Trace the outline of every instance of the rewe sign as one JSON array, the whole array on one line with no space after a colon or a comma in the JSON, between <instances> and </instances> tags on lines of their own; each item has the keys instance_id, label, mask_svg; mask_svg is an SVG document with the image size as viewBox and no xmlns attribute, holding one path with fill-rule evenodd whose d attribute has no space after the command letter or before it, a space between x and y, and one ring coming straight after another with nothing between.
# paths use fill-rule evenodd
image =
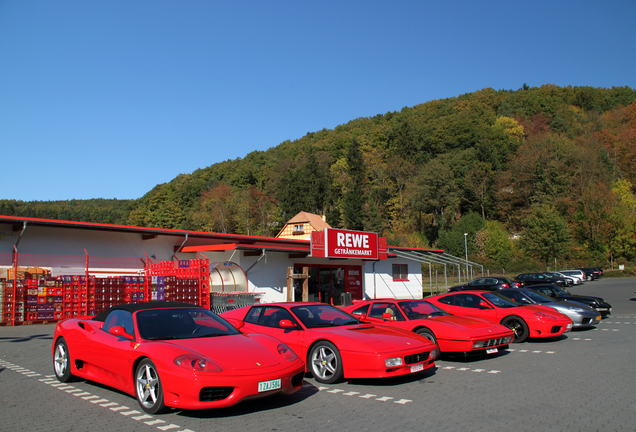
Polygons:
<instances>
[{"instance_id":1,"label":"rewe sign","mask_svg":"<svg viewBox=\"0 0 636 432\"><path fill-rule=\"evenodd\" d=\"M325 248L326 256L332 258L349 258L368 259L375 260L379 259L378 254L378 237L377 233L344 230L327 228L325 231Z\"/></svg>"}]
</instances>

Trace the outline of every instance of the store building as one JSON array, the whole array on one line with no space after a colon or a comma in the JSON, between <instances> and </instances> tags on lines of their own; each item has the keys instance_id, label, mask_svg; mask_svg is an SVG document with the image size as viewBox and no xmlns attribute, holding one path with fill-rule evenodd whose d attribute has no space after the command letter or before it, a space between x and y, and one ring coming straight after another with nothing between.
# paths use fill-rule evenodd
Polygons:
<instances>
[{"instance_id":1,"label":"store building","mask_svg":"<svg viewBox=\"0 0 636 432\"><path fill-rule=\"evenodd\" d=\"M448 263L454 265L460 260L445 254L441 250L388 246L385 240L376 234L339 230L327 226L314 229L309 240L298 235L278 238L101 224L4 216L0 216L0 269L6 270L15 266L49 268L53 275L69 275L89 273L97 276L142 274L146 262L181 260L206 257L210 260L210 290L214 292L241 292L260 293L264 302L312 300L338 305L350 300L387 297L404 298L422 298L422 291L429 283L422 280L422 263ZM213 268L229 267L231 271L213 273ZM296 221L291 220L290 225L301 225Z\"/></svg>"}]
</instances>

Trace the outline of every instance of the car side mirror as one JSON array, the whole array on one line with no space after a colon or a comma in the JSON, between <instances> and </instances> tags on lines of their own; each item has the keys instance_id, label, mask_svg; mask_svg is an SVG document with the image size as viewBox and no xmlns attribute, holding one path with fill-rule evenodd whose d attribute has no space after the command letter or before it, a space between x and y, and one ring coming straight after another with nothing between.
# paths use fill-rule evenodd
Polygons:
<instances>
[{"instance_id":1,"label":"car side mirror","mask_svg":"<svg viewBox=\"0 0 636 432\"><path fill-rule=\"evenodd\" d=\"M121 337L131 340L135 339L134 338L133 336L127 333L123 326L113 326L109 331L110 334Z\"/></svg>"},{"instance_id":2,"label":"car side mirror","mask_svg":"<svg viewBox=\"0 0 636 432\"><path fill-rule=\"evenodd\" d=\"M485 301L481 301L479 304L479 309L490 309L490 307Z\"/></svg>"},{"instance_id":3,"label":"car side mirror","mask_svg":"<svg viewBox=\"0 0 636 432\"><path fill-rule=\"evenodd\" d=\"M383 319L386 320L391 320L393 319L393 315L390 313L383 313L382 316Z\"/></svg>"},{"instance_id":4,"label":"car side mirror","mask_svg":"<svg viewBox=\"0 0 636 432\"><path fill-rule=\"evenodd\" d=\"M245 322L242 320L238 320L234 321L234 326L238 331L241 328L245 325Z\"/></svg>"},{"instance_id":5,"label":"car side mirror","mask_svg":"<svg viewBox=\"0 0 636 432\"><path fill-rule=\"evenodd\" d=\"M363 321L367 319L367 315L365 314L356 314L354 315L358 320Z\"/></svg>"},{"instance_id":6,"label":"car side mirror","mask_svg":"<svg viewBox=\"0 0 636 432\"><path fill-rule=\"evenodd\" d=\"M279 322L279 326L282 328L298 328L298 327L295 323L290 320L282 320Z\"/></svg>"}]
</instances>

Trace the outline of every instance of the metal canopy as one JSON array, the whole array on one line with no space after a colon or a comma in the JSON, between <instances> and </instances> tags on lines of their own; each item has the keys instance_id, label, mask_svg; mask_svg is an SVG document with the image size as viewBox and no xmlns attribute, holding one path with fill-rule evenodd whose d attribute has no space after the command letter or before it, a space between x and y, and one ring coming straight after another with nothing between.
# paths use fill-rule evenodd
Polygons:
<instances>
[{"instance_id":1,"label":"metal canopy","mask_svg":"<svg viewBox=\"0 0 636 432\"><path fill-rule=\"evenodd\" d=\"M459 277L459 283L461 283L461 279L462 269L464 272L464 281L467 282L473 278L473 267L479 267L483 277L483 265L442 252L444 251L435 252L427 250L418 249L396 248L389 247L388 252L402 258L413 260L429 265L429 286L432 294L433 290L432 275L432 270L431 265L444 265L444 282L446 290L448 290L448 286L447 265L457 266L457 273Z\"/></svg>"}]
</instances>

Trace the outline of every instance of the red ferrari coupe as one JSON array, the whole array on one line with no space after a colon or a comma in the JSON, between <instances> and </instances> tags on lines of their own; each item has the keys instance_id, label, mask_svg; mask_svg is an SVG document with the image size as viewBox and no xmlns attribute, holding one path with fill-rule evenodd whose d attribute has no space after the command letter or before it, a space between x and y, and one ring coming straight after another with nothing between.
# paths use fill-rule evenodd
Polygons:
<instances>
[{"instance_id":1,"label":"red ferrari coupe","mask_svg":"<svg viewBox=\"0 0 636 432\"><path fill-rule=\"evenodd\" d=\"M426 370L434 366L434 359L437 354L436 346L426 339L405 330L379 327L362 322L334 307L323 303L274 303L244 307L220 314L242 331L250 333L265 333L278 339L288 345L306 361L308 371L312 373L316 381L329 384L352 378L377 378L398 376Z\"/></svg>"},{"instance_id":2,"label":"red ferrari coupe","mask_svg":"<svg viewBox=\"0 0 636 432\"><path fill-rule=\"evenodd\" d=\"M474 291L458 291L427 298L430 302L456 315L467 315L485 319L495 323L499 323L513 330L514 334L514 342L523 342L529 338L556 337L572 329L572 320L563 314L544 306L524 306L496 292Z\"/></svg>"},{"instance_id":3,"label":"red ferrari coupe","mask_svg":"<svg viewBox=\"0 0 636 432\"><path fill-rule=\"evenodd\" d=\"M230 324L206 308L180 303L154 302L115 306L90 319L69 319L59 322L55 329L52 349L54 370L58 380L65 382L77 377L110 386L136 397L143 411L154 414L164 411L166 407L186 409L220 408L234 405L243 400L281 393L291 394L302 387L305 364L288 346L269 336L256 334L246 335L239 332Z\"/></svg>"},{"instance_id":4,"label":"red ferrari coupe","mask_svg":"<svg viewBox=\"0 0 636 432\"><path fill-rule=\"evenodd\" d=\"M459 355L492 354L506 348L513 339L513 332L507 327L478 318L452 315L424 300L414 300L378 299L359 302L350 306L343 307L342 310L351 314L366 322L400 328L420 334L438 345L440 352L449 355Z\"/></svg>"}]
</instances>

